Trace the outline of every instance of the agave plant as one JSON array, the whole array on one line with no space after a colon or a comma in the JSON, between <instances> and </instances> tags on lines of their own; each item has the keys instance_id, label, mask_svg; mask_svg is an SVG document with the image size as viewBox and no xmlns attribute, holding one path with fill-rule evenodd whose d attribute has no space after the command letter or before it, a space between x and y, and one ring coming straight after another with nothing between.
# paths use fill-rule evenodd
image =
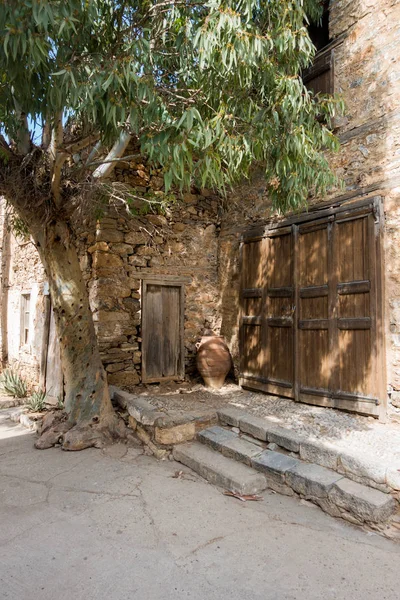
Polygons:
<instances>
[{"instance_id":1,"label":"agave plant","mask_svg":"<svg viewBox=\"0 0 400 600\"><path fill-rule=\"evenodd\" d=\"M46 393L41 390L32 393L29 399L26 404L28 408L31 412L40 412L45 409L46 397Z\"/></svg>"},{"instance_id":2,"label":"agave plant","mask_svg":"<svg viewBox=\"0 0 400 600\"><path fill-rule=\"evenodd\" d=\"M27 396L27 386L25 380L21 376L10 369L5 369L0 377L0 388L7 394L17 398L23 398Z\"/></svg>"}]
</instances>

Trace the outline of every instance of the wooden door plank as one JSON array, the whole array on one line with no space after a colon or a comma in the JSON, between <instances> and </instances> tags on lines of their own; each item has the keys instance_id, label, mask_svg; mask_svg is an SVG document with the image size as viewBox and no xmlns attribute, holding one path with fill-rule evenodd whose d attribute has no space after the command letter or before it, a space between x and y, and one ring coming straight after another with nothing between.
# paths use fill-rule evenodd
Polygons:
<instances>
[{"instance_id":1,"label":"wooden door plank","mask_svg":"<svg viewBox=\"0 0 400 600\"><path fill-rule=\"evenodd\" d=\"M384 230L385 216L383 202L381 198L376 198L374 202L374 239L376 274L375 300L376 312L376 349L377 395L380 400L379 413L379 419L384 423L387 419L387 405L388 401L387 386L386 343L385 345L385 277L384 241Z\"/></svg>"},{"instance_id":2,"label":"wooden door plank","mask_svg":"<svg viewBox=\"0 0 400 600\"><path fill-rule=\"evenodd\" d=\"M299 275L299 227L293 223L292 227L293 249L293 265L294 309L293 319L294 323L293 332L293 351L294 359L293 372L294 394L294 399L299 402L300 374L300 361L299 338L299 329L298 324L300 320L300 298Z\"/></svg>"},{"instance_id":3,"label":"wooden door plank","mask_svg":"<svg viewBox=\"0 0 400 600\"><path fill-rule=\"evenodd\" d=\"M184 339L183 324L184 320L183 283L168 281L166 285L162 279L159 283L153 280L142 280L142 377L143 383L175 379L181 379L184 375Z\"/></svg>"}]
</instances>

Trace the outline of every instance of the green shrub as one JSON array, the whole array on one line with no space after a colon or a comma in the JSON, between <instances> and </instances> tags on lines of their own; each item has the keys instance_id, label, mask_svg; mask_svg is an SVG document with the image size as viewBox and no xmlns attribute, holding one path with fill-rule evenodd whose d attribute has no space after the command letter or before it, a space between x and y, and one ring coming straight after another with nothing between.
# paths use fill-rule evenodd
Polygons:
<instances>
[{"instance_id":1,"label":"green shrub","mask_svg":"<svg viewBox=\"0 0 400 600\"><path fill-rule=\"evenodd\" d=\"M40 390L32 393L31 397L29 399L26 403L28 408L31 412L40 412L45 409L46 397L46 393Z\"/></svg>"},{"instance_id":2,"label":"green shrub","mask_svg":"<svg viewBox=\"0 0 400 600\"><path fill-rule=\"evenodd\" d=\"M25 398L27 395L27 386L25 381L19 374L14 372L10 368L3 371L0 377L0 387L5 393L14 397L21 398Z\"/></svg>"}]
</instances>

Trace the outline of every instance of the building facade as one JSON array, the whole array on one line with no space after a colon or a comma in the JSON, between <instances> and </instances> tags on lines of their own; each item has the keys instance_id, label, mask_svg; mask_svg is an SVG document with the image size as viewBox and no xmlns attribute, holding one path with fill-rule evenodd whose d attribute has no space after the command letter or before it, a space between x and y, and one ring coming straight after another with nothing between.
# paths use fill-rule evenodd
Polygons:
<instances>
[{"instance_id":1,"label":"building facade","mask_svg":"<svg viewBox=\"0 0 400 600\"><path fill-rule=\"evenodd\" d=\"M383 417L388 408L400 409L400 128L400 2L393 0L332 0L327 5L322 29L311 33L319 51L313 67L303 77L310 90L340 93L346 102L346 115L335 124L342 148L330 161L344 183L344 189L332 191L328 198L314 198L308 214L280 217L272 214L261 175L255 173L252 183L237 188L224 203L210 190L193 190L160 214L144 213L140 200L134 218L116 206L98 220L89 218L77 227L82 270L88 286L103 361L111 384L131 386L193 375L197 340L209 331L226 337L235 363L235 372L244 386L305 401ZM15 365L34 382L47 382L48 393L55 397L61 392L60 363L45 277L32 244L15 240L4 223L2 230L2 275L1 298L3 364ZM120 161L114 175L117 181L135 186L138 196L152 192L155 201L164 194L162 175L145 162Z\"/></svg>"}]
</instances>

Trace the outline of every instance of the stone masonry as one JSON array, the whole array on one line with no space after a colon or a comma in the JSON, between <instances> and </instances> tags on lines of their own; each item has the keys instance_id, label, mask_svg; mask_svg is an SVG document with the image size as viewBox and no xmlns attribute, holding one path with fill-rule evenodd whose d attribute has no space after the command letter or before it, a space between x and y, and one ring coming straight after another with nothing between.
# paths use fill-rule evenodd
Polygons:
<instances>
[{"instance_id":1,"label":"stone masonry","mask_svg":"<svg viewBox=\"0 0 400 600\"><path fill-rule=\"evenodd\" d=\"M87 283L103 360L111 384L130 387L141 382L141 276L185 276L185 327L184 332L186 375L193 374L196 343L205 330L224 335L231 350L237 374L239 349L238 334L240 270L239 265L239 245L242 232L249 225L281 218L272 214L261 173L255 172L251 181L236 188L224 202L210 191L193 189L182 196L164 194L162 173L144 160L138 161L121 160L115 169L113 186L132 186L134 195L131 206L136 214L132 216L119 204L104 210L97 220L88 218L77 225L82 270ZM383 196L386 220L384 242L387 376L393 408L400 407L400 255L398 251L400 234L400 4L392 0L330 0L330 32L335 59L334 75L336 92L342 94L346 104L346 115L337 122L337 133L342 143L341 151L331 158L332 165L344 182L344 189L333 190L329 198L333 200L346 193L353 194L353 200L371 194ZM14 314L14 320L8 329L9 360L18 359L21 365L38 368L38 350L31 350L29 362L12 339L19 327L17 306L23 287L31 289L38 316L31 316L40 325L40 300L44 276L32 245L24 246L14 243L10 282L3 276L3 325L4 321L4 303L10 305L9 315ZM313 198L312 203L326 202L327 198ZM5 246L3 239L3 264Z\"/></svg>"}]
</instances>

